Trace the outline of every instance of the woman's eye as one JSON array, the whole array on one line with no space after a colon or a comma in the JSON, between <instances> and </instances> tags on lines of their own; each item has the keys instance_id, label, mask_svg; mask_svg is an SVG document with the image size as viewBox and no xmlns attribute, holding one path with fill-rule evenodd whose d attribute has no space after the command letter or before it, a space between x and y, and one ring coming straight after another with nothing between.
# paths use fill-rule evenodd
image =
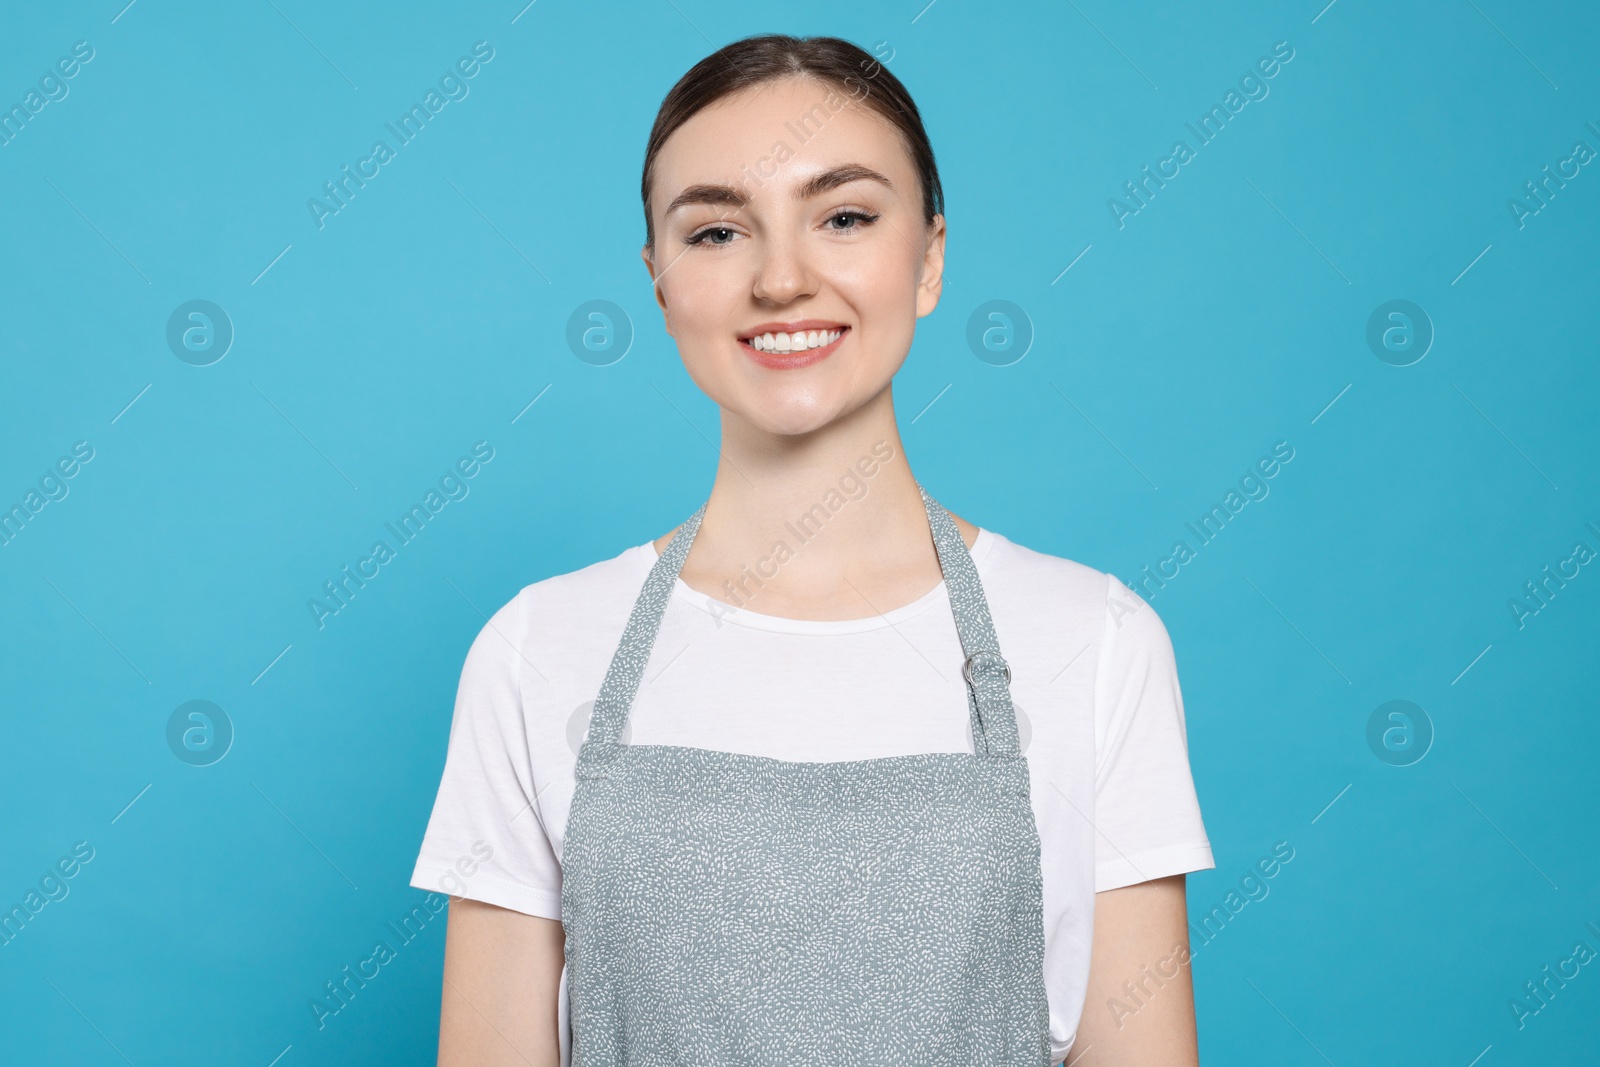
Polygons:
<instances>
[{"instance_id":1,"label":"woman's eye","mask_svg":"<svg viewBox=\"0 0 1600 1067\"><path fill-rule=\"evenodd\" d=\"M725 227L711 227L696 233L686 240L686 244L695 245L708 243L717 246L721 246L730 243L734 233L731 228ZM714 236L719 239L707 241Z\"/></svg>"},{"instance_id":2,"label":"woman's eye","mask_svg":"<svg viewBox=\"0 0 1600 1067\"><path fill-rule=\"evenodd\" d=\"M853 210L835 212L828 220L827 228L839 232L848 232L859 229L876 221L881 216L869 212ZM694 233L685 239L685 244L692 246L705 245L716 247L724 247L730 244L739 234L728 226L710 226Z\"/></svg>"},{"instance_id":3,"label":"woman's eye","mask_svg":"<svg viewBox=\"0 0 1600 1067\"><path fill-rule=\"evenodd\" d=\"M830 217L829 222L837 222L845 219L850 225L831 227L837 231L847 231L862 228L862 224L870 224L878 219L879 215L858 211L841 211Z\"/></svg>"}]
</instances>

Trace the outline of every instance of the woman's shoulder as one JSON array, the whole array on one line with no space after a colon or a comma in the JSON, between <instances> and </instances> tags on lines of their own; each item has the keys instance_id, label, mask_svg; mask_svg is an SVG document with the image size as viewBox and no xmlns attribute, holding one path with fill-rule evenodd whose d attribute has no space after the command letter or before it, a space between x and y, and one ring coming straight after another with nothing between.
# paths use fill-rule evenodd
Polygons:
<instances>
[{"instance_id":1,"label":"woman's shoulder","mask_svg":"<svg viewBox=\"0 0 1600 1067\"><path fill-rule=\"evenodd\" d=\"M647 541L600 560L526 583L485 621L474 643L474 655L513 660L532 646L551 654L569 646L584 646L603 636L614 641L656 556Z\"/></svg>"},{"instance_id":2,"label":"woman's shoulder","mask_svg":"<svg viewBox=\"0 0 1600 1067\"><path fill-rule=\"evenodd\" d=\"M973 554L987 585L991 572L996 581L1041 586L1051 595L1102 600L1111 582L1118 582L1114 575L1072 557L1023 544L987 527L981 527L980 537L988 544Z\"/></svg>"},{"instance_id":3,"label":"woman's shoulder","mask_svg":"<svg viewBox=\"0 0 1600 1067\"><path fill-rule=\"evenodd\" d=\"M1128 633L1131 641L1147 636L1158 641L1166 637L1163 623L1148 602L1111 572L1068 556L1031 547L984 527L984 536L990 547L980 556L975 554L981 576L991 598L1029 606L1036 612L1067 621ZM1130 628L1127 624L1137 616L1138 623Z\"/></svg>"},{"instance_id":4,"label":"woman's shoulder","mask_svg":"<svg viewBox=\"0 0 1600 1067\"><path fill-rule=\"evenodd\" d=\"M628 546L617 553L573 569L561 571L525 585L518 595L533 601L546 601L588 597L603 593L609 589L622 589L632 585L636 594L638 585L654 563L656 555L649 540Z\"/></svg>"},{"instance_id":5,"label":"woman's shoulder","mask_svg":"<svg viewBox=\"0 0 1600 1067\"><path fill-rule=\"evenodd\" d=\"M608 607L618 601L631 605L656 558L649 541L631 545L617 553L573 569L558 572L523 585L512 602L519 602L537 618L570 623L586 616L609 615Z\"/></svg>"}]
</instances>

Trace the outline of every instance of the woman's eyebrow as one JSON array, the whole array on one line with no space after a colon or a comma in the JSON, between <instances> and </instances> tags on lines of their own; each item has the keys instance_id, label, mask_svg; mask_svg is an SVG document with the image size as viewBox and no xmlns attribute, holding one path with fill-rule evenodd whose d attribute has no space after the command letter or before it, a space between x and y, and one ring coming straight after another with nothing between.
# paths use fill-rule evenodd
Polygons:
<instances>
[{"instance_id":1,"label":"woman's eyebrow","mask_svg":"<svg viewBox=\"0 0 1600 1067\"><path fill-rule=\"evenodd\" d=\"M867 180L877 182L892 190L893 186L888 178L875 170L860 164L846 164L825 171L809 180L796 190L796 199L806 200L848 183L860 180Z\"/></svg>"},{"instance_id":2,"label":"woman's eyebrow","mask_svg":"<svg viewBox=\"0 0 1600 1067\"><path fill-rule=\"evenodd\" d=\"M860 164L845 164L827 170L810 179L795 190L796 200L806 200L858 180L874 181L892 190L892 182L880 172ZM705 204L737 210L747 205L749 199L735 187L723 184L696 184L688 187L672 200L662 217L669 216L680 208L696 204Z\"/></svg>"}]
</instances>

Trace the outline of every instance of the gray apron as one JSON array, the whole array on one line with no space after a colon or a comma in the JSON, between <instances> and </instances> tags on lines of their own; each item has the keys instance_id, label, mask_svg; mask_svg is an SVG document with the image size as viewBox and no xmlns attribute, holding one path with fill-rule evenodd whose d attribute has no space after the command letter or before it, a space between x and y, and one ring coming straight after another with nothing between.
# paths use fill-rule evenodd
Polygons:
<instances>
[{"instance_id":1,"label":"gray apron","mask_svg":"<svg viewBox=\"0 0 1600 1067\"><path fill-rule=\"evenodd\" d=\"M563 849L562 901L573 1067L755 1065L1047 1067L1049 1059L1040 847L1009 683L976 567L950 515L919 485L962 644L974 749L835 762L801 762L677 745L629 745L618 742L668 602L705 511L704 503L674 536L646 578L604 680L575 768L576 782Z\"/></svg>"}]
</instances>

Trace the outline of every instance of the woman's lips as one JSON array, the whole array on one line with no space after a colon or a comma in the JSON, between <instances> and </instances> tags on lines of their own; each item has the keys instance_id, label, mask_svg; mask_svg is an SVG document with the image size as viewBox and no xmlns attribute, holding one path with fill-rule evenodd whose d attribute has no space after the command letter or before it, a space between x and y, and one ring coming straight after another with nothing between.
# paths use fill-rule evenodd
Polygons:
<instances>
[{"instance_id":1,"label":"woman's lips","mask_svg":"<svg viewBox=\"0 0 1600 1067\"><path fill-rule=\"evenodd\" d=\"M748 339L740 339L739 344L745 355L760 365L773 369L796 369L816 363L833 354L850 333L850 327L842 327L840 337L826 345L797 352L784 353L757 350Z\"/></svg>"}]
</instances>

